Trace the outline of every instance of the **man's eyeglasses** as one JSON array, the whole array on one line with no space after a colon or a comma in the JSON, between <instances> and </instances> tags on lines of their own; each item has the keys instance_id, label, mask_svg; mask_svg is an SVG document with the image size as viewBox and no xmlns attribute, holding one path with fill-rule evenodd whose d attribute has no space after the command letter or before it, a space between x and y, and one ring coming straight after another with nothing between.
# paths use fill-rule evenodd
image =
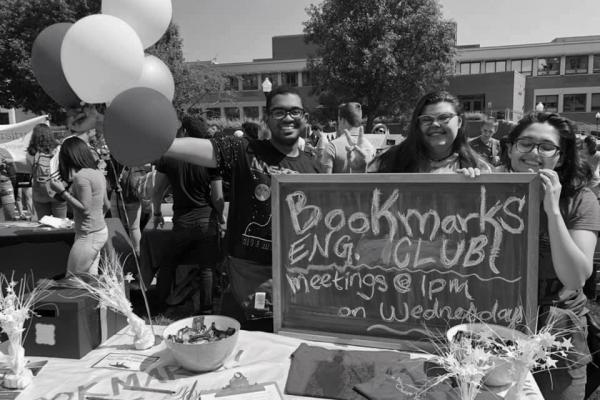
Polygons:
<instances>
[{"instance_id":1,"label":"man's eyeglasses","mask_svg":"<svg viewBox=\"0 0 600 400\"><path fill-rule=\"evenodd\" d=\"M560 147L548 142L537 143L529 139L518 139L515 143L517 150L522 153L527 153L532 152L535 147L539 155L546 158L550 158L556 156L560 151Z\"/></svg>"},{"instance_id":2,"label":"man's eyeglasses","mask_svg":"<svg viewBox=\"0 0 600 400\"><path fill-rule=\"evenodd\" d=\"M458 115L454 113L443 113L436 116L432 115L421 115L417 117L420 124L424 126L429 126L436 122L440 125L445 125L449 123L453 118Z\"/></svg>"},{"instance_id":3,"label":"man's eyeglasses","mask_svg":"<svg viewBox=\"0 0 600 400\"><path fill-rule=\"evenodd\" d=\"M270 110L270 114L273 118L278 119L284 119L287 115L291 115L289 116L294 119L298 119L303 117L305 113L304 109L300 108L293 108L289 109L279 108L274 108Z\"/></svg>"}]
</instances>

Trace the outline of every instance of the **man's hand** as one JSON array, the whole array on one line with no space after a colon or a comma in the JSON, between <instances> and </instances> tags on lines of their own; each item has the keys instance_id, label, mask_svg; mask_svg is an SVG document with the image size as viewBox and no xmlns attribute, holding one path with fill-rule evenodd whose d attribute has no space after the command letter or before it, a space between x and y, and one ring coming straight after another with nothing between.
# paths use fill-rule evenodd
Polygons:
<instances>
[{"instance_id":1,"label":"man's hand","mask_svg":"<svg viewBox=\"0 0 600 400\"><path fill-rule=\"evenodd\" d=\"M375 148L364 136L364 130L362 126L359 129L358 137L356 141L352 137L349 130L345 129L344 133L349 144L346 148L348 152L348 159L350 167L350 172L357 173L362 173L366 172L367 165L375 157Z\"/></svg>"},{"instance_id":2,"label":"man's hand","mask_svg":"<svg viewBox=\"0 0 600 400\"><path fill-rule=\"evenodd\" d=\"M57 193L60 193L64 191L65 190L65 186L64 185L61 181L54 179L53 179L48 182L48 183L51 190Z\"/></svg>"},{"instance_id":3,"label":"man's hand","mask_svg":"<svg viewBox=\"0 0 600 400\"><path fill-rule=\"evenodd\" d=\"M156 215L156 213L153 217L153 228L156 229L160 226L160 228L163 228L165 222L163 217L162 214Z\"/></svg>"}]
</instances>

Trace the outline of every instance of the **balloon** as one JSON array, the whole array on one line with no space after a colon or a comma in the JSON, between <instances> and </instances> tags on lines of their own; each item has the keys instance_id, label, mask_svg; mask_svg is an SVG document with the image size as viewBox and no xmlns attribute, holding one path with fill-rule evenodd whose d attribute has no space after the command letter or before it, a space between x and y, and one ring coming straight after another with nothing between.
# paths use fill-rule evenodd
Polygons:
<instances>
[{"instance_id":1,"label":"balloon","mask_svg":"<svg viewBox=\"0 0 600 400\"><path fill-rule=\"evenodd\" d=\"M32 45L31 64L33 73L42 88L55 102L64 107L70 108L79 106L81 101L67 81L64 74L61 63L61 47L64 37L68 30L73 24L71 23L58 23L45 28L37 37Z\"/></svg>"},{"instance_id":2,"label":"balloon","mask_svg":"<svg viewBox=\"0 0 600 400\"><path fill-rule=\"evenodd\" d=\"M122 19L134 28L141 40L144 48L148 48L159 40L167 29L171 20L172 12L172 7L171 0L103 0L101 12L107 15L111 15Z\"/></svg>"},{"instance_id":3,"label":"balloon","mask_svg":"<svg viewBox=\"0 0 600 400\"><path fill-rule=\"evenodd\" d=\"M141 77L136 86L143 87L153 88L161 93L171 101L173 100L175 89L173 77L167 65L166 65L158 58L152 55L147 55L145 58Z\"/></svg>"},{"instance_id":4,"label":"balloon","mask_svg":"<svg viewBox=\"0 0 600 400\"><path fill-rule=\"evenodd\" d=\"M85 17L76 22L67 32L64 38L61 50L61 61L63 70L68 82L77 95L84 101L88 103L103 103L111 100L118 94L125 90L136 86L143 68L144 54L141 42L135 31L125 22L113 16L96 14Z\"/></svg>"},{"instance_id":5,"label":"balloon","mask_svg":"<svg viewBox=\"0 0 600 400\"><path fill-rule=\"evenodd\" d=\"M171 103L164 95L153 89L142 87L136 87L125 91L116 97L106 111L104 119L104 135L112 155L122 164L130 166L137 166L154 161L161 157L171 145L175 137L179 124L177 115Z\"/></svg>"}]
</instances>

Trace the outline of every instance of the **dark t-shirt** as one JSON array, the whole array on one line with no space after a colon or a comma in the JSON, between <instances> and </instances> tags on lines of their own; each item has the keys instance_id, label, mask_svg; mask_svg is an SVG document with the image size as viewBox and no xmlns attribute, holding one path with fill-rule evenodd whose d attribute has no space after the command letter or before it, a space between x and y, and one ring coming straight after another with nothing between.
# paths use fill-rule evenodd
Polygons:
<instances>
[{"instance_id":1,"label":"dark t-shirt","mask_svg":"<svg viewBox=\"0 0 600 400\"><path fill-rule=\"evenodd\" d=\"M540 305L556 305L562 308L563 300L573 299L578 296L585 296L581 290L571 294L566 298L559 299L559 295L563 286L556 275L553 265L549 240L547 216L542 205L540 212L539 264L539 291L538 296ZM561 214L568 230L585 230L597 232L600 231L600 208L597 198L590 189L584 188L577 192L573 197L561 199L560 204ZM583 311L583 309L571 310L580 316Z\"/></svg>"},{"instance_id":2,"label":"dark t-shirt","mask_svg":"<svg viewBox=\"0 0 600 400\"><path fill-rule=\"evenodd\" d=\"M157 171L166 174L172 187L173 193L173 222L174 226L184 225L187 226L193 226L200 220L209 218L212 212L210 182L222 179L215 169L210 169L198 166L166 157L163 157L157 162L156 167Z\"/></svg>"},{"instance_id":3,"label":"dark t-shirt","mask_svg":"<svg viewBox=\"0 0 600 400\"><path fill-rule=\"evenodd\" d=\"M482 141L480 136L468 142L473 150L475 150L479 155L483 157L485 161L494 165L494 157L498 157L500 152L500 143L498 139L491 138L487 144Z\"/></svg>"},{"instance_id":4,"label":"dark t-shirt","mask_svg":"<svg viewBox=\"0 0 600 400\"><path fill-rule=\"evenodd\" d=\"M297 157L289 157L281 153L267 140L249 141L231 136L227 137L210 139L213 145L218 167L224 179L231 182L228 221L228 252L232 256L264 264L272 264L271 242L271 175L303 173L316 173L320 172L318 163L302 151Z\"/></svg>"}]
</instances>

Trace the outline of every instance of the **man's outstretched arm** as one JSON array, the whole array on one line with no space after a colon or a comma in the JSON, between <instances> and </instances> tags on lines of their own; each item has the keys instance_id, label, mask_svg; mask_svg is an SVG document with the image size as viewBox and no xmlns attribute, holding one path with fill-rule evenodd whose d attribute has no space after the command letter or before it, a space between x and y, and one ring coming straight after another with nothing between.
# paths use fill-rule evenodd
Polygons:
<instances>
[{"instance_id":1,"label":"man's outstretched arm","mask_svg":"<svg viewBox=\"0 0 600 400\"><path fill-rule=\"evenodd\" d=\"M213 168L217 167L216 159L212 143L207 139L186 137L184 138L176 138L165 154L165 156L169 157L201 166Z\"/></svg>"}]
</instances>

